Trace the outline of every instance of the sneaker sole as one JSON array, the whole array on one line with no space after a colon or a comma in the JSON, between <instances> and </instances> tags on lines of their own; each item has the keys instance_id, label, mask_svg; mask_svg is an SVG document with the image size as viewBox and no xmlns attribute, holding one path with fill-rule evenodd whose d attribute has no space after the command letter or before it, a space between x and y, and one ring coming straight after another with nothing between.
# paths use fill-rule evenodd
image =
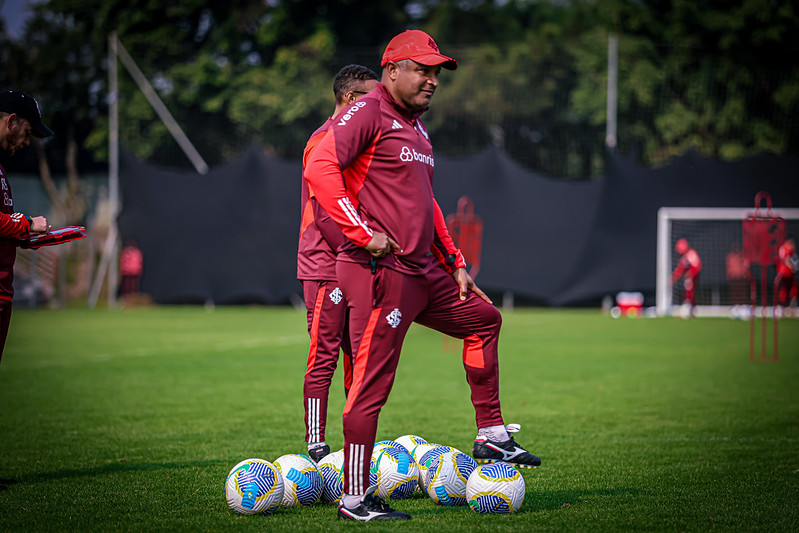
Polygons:
<instances>
[{"instance_id":1,"label":"sneaker sole","mask_svg":"<svg viewBox=\"0 0 799 533\"><path fill-rule=\"evenodd\" d=\"M479 464L487 464L499 462L505 462L515 468L533 469L537 468L537 466L519 463L514 462L510 461L505 461L497 459L474 459Z\"/></svg>"}]
</instances>

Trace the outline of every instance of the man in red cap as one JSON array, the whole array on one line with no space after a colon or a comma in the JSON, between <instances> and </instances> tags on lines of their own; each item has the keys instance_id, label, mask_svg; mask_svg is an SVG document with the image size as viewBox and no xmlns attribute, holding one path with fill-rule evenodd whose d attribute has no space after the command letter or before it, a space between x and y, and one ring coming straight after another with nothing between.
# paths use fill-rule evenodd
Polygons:
<instances>
[{"instance_id":1,"label":"man in red cap","mask_svg":"<svg viewBox=\"0 0 799 533\"><path fill-rule=\"evenodd\" d=\"M693 317L696 304L696 287L699 275L702 268L702 263L699 255L697 251L689 246L688 240L680 237L675 244L675 250L679 256L677 265L672 274L672 283L676 283L684 274L684 293L683 304L688 306L688 315Z\"/></svg>"},{"instance_id":2,"label":"man in red cap","mask_svg":"<svg viewBox=\"0 0 799 533\"><path fill-rule=\"evenodd\" d=\"M2 192L2 206L0 206L0 360L2 355L9 328L12 311L13 283L13 269L16 256L17 239L24 238L32 232L45 233L51 229L44 216L31 217L19 212L14 212L12 192L4 168L0 164L0 188ZM31 96L20 91L8 90L0 93L0 151L10 155L14 154L18 149L29 145L31 135L38 137L47 137L54 134L41 120L41 114L37 101ZM0 479L0 490L4 489L10 480Z\"/></svg>"},{"instance_id":3,"label":"man in red cap","mask_svg":"<svg viewBox=\"0 0 799 533\"><path fill-rule=\"evenodd\" d=\"M466 272L464 259L448 234L444 217L432 193L434 158L428 134L420 119L438 87L441 68L456 70L457 61L440 53L435 41L423 31L409 30L391 39L382 58L383 75L376 89L339 114L307 163L305 177L320 204L348 238L337 255L336 275L349 304L349 324L354 360L352 385L343 412L344 446L344 492L338 513L341 518L365 521L376 519L410 519L410 515L394 510L374 494L375 487L369 487L369 466L380 412L392 387L403 340L412 321L464 340L463 361L479 432L472 451L478 462L505 461L523 467L537 467L541 460L517 445L505 427L500 408L497 346L502 316Z\"/></svg>"}]
</instances>

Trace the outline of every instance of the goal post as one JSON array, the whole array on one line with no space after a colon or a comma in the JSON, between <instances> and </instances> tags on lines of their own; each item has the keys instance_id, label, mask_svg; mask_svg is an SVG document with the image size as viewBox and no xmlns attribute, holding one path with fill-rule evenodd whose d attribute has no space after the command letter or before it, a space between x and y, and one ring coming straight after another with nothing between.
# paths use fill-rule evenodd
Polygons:
<instances>
[{"instance_id":1,"label":"goal post","mask_svg":"<svg viewBox=\"0 0 799 533\"><path fill-rule=\"evenodd\" d=\"M696 316L732 316L736 307L749 307L749 280L735 274L736 254L742 254L742 222L754 212L754 208L698 208L664 207L658 210L657 232L656 289L656 306L658 317L676 314L680 311L682 302L682 283L672 284L671 274L677 264L678 256L674 249L676 241L681 238L686 238L691 247L696 249L702 261L702 270L699 276L696 291ZM795 239L799 236L799 208L773 208L773 215L784 219L786 223L786 235ZM776 271L771 266L767 272L769 288L764 301L770 301ZM751 265L751 273L757 281L761 278L760 266Z\"/></svg>"}]
</instances>

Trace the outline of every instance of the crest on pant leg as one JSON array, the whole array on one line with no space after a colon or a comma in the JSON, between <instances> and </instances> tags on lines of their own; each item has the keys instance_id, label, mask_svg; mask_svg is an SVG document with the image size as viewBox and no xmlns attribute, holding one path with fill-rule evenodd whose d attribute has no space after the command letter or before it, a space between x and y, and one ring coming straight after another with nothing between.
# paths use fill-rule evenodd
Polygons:
<instances>
[{"instance_id":1,"label":"crest on pant leg","mask_svg":"<svg viewBox=\"0 0 799 533\"><path fill-rule=\"evenodd\" d=\"M339 287L337 287L330 293L329 297L333 303L337 305L342 301L343 295L343 294Z\"/></svg>"},{"instance_id":2,"label":"crest on pant leg","mask_svg":"<svg viewBox=\"0 0 799 533\"><path fill-rule=\"evenodd\" d=\"M386 316L386 319L392 328L397 328L401 321L402 314L397 307L393 311Z\"/></svg>"}]
</instances>

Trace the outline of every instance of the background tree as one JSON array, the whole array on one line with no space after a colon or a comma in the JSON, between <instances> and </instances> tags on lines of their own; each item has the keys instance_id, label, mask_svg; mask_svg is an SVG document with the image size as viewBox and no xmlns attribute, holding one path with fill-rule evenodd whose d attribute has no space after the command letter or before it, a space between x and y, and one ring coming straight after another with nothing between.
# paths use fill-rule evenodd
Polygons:
<instances>
[{"instance_id":1,"label":"background tree","mask_svg":"<svg viewBox=\"0 0 799 533\"><path fill-rule=\"evenodd\" d=\"M460 59L459 71L447 74L426 121L439 154L466 154L497 144L526 167L555 177L585 179L602 175L607 154L604 145L608 32L619 34L619 151L649 165L661 165L691 149L720 159L734 159L762 152L795 153L797 149L799 86L798 53L788 37L799 29L796 3L786 0L704 1L701 6L686 0L576 0L572 2L505 0L326 1L310 0L187 0L172 4L147 3L134 6L120 0L52 0L39 3L19 48L12 42L0 52L19 82L40 93L60 135L46 145L50 163L68 158L71 138L81 153L103 162L107 156L107 35L114 30L207 162L214 166L229 160L254 143L281 157L298 159L307 134L326 118L332 106L330 82L340 66L357 61L378 71L380 54L388 39L405 28L418 27L432 34L445 52ZM121 70L120 101L121 141L138 156L163 164L191 167L130 78Z\"/></svg>"}]
</instances>

